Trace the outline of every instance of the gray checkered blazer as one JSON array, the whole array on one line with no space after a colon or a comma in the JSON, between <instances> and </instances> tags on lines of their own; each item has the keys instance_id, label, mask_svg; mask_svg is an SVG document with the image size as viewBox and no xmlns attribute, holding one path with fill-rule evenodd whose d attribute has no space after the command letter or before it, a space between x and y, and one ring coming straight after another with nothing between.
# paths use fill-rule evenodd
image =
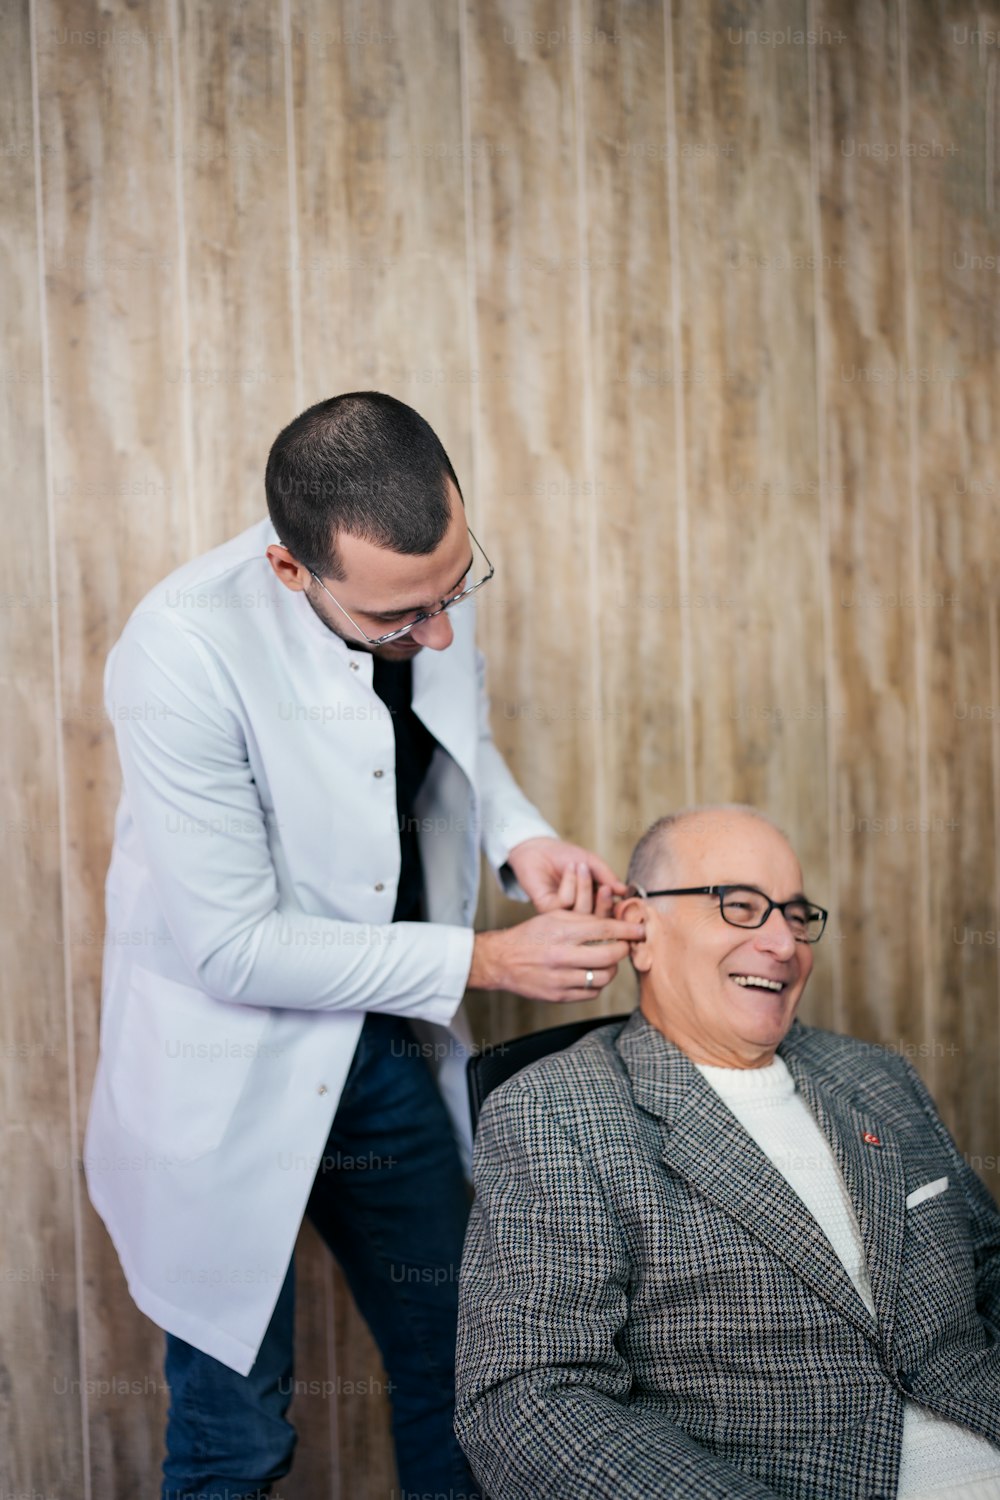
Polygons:
<instances>
[{"instance_id":1,"label":"gray checkered blazer","mask_svg":"<svg viewBox=\"0 0 1000 1500\"><path fill-rule=\"evenodd\" d=\"M477 1192L460 1280L456 1432L491 1500L652 1500L656 1497L802 1497L811 1500L888 1500L897 1493L904 1396L1000 1443L1000 1211L948 1134L917 1074L906 1061L863 1043L795 1023L778 1050L832 1145L859 1217L877 1315L873 1320L813 1217L689 1060L636 1012L628 1021L597 1029L569 1050L531 1066L489 1097L479 1125L474 1169ZM906 1209L911 1192L944 1176L948 1189Z\"/></svg>"}]
</instances>

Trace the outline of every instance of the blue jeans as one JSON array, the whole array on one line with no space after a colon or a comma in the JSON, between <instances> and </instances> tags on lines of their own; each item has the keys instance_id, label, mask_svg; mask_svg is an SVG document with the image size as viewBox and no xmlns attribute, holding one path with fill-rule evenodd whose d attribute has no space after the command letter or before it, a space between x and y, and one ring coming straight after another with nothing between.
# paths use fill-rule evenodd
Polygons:
<instances>
[{"instance_id":1,"label":"blue jeans","mask_svg":"<svg viewBox=\"0 0 1000 1500\"><path fill-rule=\"evenodd\" d=\"M479 1491L453 1433L454 1363L458 1273L469 1200L446 1110L426 1062L403 1018L368 1013L305 1212L341 1265L357 1304L379 1346L388 1376L399 1484L403 1493L447 1494L450 1500L479 1500ZM271 1483L290 1471L296 1434L287 1417L293 1385L294 1259L253 1367L246 1377L168 1333L165 1370L171 1393L161 1500L249 1500L269 1494Z\"/></svg>"}]
</instances>

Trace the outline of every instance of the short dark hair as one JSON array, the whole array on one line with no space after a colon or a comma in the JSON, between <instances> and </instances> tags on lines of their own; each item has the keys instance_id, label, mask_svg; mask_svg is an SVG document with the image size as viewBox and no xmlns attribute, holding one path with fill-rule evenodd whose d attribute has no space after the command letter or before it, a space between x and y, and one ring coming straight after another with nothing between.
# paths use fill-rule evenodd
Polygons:
<instances>
[{"instance_id":1,"label":"short dark hair","mask_svg":"<svg viewBox=\"0 0 1000 1500\"><path fill-rule=\"evenodd\" d=\"M346 573L336 551L336 535L342 531L403 554L429 554L440 544L452 514L445 484L449 478L461 497L461 489L444 448L429 424L410 406L380 391L361 391L334 396L305 410L281 431L271 447L266 469L265 486L269 514L278 536L299 562L318 574L343 579Z\"/></svg>"}]
</instances>

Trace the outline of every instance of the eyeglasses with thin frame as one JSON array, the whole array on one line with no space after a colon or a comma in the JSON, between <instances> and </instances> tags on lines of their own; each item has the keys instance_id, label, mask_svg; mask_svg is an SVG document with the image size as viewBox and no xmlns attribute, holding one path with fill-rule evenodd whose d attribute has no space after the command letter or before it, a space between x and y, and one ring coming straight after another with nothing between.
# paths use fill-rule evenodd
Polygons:
<instances>
[{"instance_id":1,"label":"eyeglasses with thin frame","mask_svg":"<svg viewBox=\"0 0 1000 1500\"><path fill-rule=\"evenodd\" d=\"M370 637L352 618L315 572L310 569L311 576L317 581L352 626L370 647L380 646L405 637L417 626L452 608L478 590L494 576L495 568L469 528L468 535L480 552L487 566L488 572L474 584L442 602L438 609L422 612L404 626L374 638Z\"/></svg>"},{"instance_id":2,"label":"eyeglasses with thin frame","mask_svg":"<svg viewBox=\"0 0 1000 1500\"><path fill-rule=\"evenodd\" d=\"M718 896L720 912L726 922L736 927L756 929L764 925L774 909L780 911L797 942L815 944L822 937L828 915L827 910L798 896L778 904L756 888L730 885L713 885L702 887L665 889L648 891L634 882L629 892L645 899L660 896L711 895Z\"/></svg>"}]
</instances>

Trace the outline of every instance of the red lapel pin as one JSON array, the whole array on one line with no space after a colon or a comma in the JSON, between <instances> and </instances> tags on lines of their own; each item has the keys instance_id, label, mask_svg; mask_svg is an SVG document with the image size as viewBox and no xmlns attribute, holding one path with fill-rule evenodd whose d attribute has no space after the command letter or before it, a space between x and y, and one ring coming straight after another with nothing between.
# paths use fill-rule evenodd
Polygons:
<instances>
[{"instance_id":1,"label":"red lapel pin","mask_svg":"<svg viewBox=\"0 0 1000 1500\"><path fill-rule=\"evenodd\" d=\"M872 1132L864 1131L862 1137L864 1142L869 1145L877 1146L881 1146L881 1142L878 1136Z\"/></svg>"}]
</instances>

